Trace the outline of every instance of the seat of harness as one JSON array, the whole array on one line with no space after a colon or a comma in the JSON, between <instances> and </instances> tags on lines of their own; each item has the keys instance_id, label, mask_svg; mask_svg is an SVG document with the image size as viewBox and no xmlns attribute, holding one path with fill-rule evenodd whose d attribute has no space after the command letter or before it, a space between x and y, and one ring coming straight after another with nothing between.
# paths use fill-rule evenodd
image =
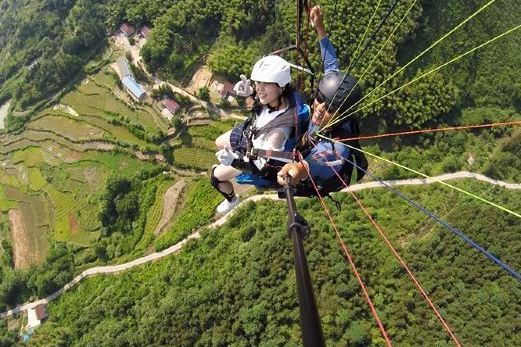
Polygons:
<instances>
[{"instance_id":1,"label":"seat of harness","mask_svg":"<svg viewBox=\"0 0 521 347\"><path fill-rule=\"evenodd\" d=\"M249 173L242 173L235 178L237 184L253 185L258 188L273 188L277 186L276 183L273 182L256 175Z\"/></svg>"}]
</instances>

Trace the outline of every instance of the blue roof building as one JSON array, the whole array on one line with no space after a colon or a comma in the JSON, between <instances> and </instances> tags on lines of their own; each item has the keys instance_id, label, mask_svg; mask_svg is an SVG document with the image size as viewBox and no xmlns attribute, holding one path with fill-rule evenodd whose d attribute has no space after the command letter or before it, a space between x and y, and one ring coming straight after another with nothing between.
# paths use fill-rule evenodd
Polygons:
<instances>
[{"instance_id":1,"label":"blue roof building","mask_svg":"<svg viewBox=\"0 0 521 347\"><path fill-rule=\"evenodd\" d=\"M145 98L146 94L142 87L131 77L129 76L125 76L122 80L122 82L124 86L133 98L139 101L143 100Z\"/></svg>"}]
</instances>

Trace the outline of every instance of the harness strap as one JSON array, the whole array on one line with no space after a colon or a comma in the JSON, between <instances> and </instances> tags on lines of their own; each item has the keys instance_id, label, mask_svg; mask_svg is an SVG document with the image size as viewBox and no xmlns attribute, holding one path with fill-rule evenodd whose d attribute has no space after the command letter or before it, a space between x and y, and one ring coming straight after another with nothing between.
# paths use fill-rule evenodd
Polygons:
<instances>
[{"instance_id":1,"label":"harness strap","mask_svg":"<svg viewBox=\"0 0 521 347\"><path fill-rule=\"evenodd\" d=\"M260 157L273 159L281 161L288 162L299 161L299 156L297 151L281 151L267 150L255 148L252 148L248 154L252 158Z\"/></svg>"}]
</instances>

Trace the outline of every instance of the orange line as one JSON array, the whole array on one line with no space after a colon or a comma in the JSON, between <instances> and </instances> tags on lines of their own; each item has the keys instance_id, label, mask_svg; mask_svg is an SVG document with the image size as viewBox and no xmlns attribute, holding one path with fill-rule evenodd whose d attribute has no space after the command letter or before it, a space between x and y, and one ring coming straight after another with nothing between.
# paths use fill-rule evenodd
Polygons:
<instances>
[{"instance_id":1,"label":"orange line","mask_svg":"<svg viewBox=\"0 0 521 347\"><path fill-rule=\"evenodd\" d=\"M411 131L399 132L382 134L370 135L355 137L340 139L336 141L345 142L355 140L360 140L380 138L386 137L417 134L437 132L443 131L458 130L474 129L479 128L488 128L500 126L510 126L521 125L521 121L513 121L509 122L504 122L479 125L462 126L454 127L427 129Z\"/></svg>"},{"instance_id":2,"label":"orange line","mask_svg":"<svg viewBox=\"0 0 521 347\"><path fill-rule=\"evenodd\" d=\"M367 289L361 277L356 268L353 258L347 248L341 237L336 225L333 220L329 210L318 190L308 170L308 175L316 191L326 213L335 231L336 236L339 243L349 263L362 290L366 300L370 308L372 314L375 319L380 330L385 340L388 347L391 347L392 345L391 341L381 321L372 301L370 297Z\"/></svg>"},{"instance_id":3,"label":"orange line","mask_svg":"<svg viewBox=\"0 0 521 347\"><path fill-rule=\"evenodd\" d=\"M398 253L381 228L378 223L374 220L372 216L362 203L360 199L355 195L355 193L348 189L348 190L353 197L366 215L375 227L390 249L406 271L413 282L424 298L435 313L438 319L458 347L462 346L454 334L452 330L441 315L438 310L425 291L408 266L402 258ZM333 167L331 168L346 188L349 188L347 184Z\"/></svg>"}]
</instances>

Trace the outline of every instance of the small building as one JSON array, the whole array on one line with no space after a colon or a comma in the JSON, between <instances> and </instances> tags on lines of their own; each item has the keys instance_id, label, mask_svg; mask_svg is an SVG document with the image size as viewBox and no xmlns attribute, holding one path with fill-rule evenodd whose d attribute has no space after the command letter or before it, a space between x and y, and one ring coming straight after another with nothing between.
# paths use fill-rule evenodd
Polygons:
<instances>
[{"instance_id":1,"label":"small building","mask_svg":"<svg viewBox=\"0 0 521 347\"><path fill-rule=\"evenodd\" d=\"M231 96L235 96L235 91L233 90L234 86L235 85L227 81L225 81L221 86L219 91L221 96L223 99L228 97Z\"/></svg>"},{"instance_id":2,"label":"small building","mask_svg":"<svg viewBox=\"0 0 521 347\"><path fill-rule=\"evenodd\" d=\"M125 76L122 80L122 82L125 88L129 93L134 100L138 101L142 101L146 96L146 94L142 87L133 78L129 76Z\"/></svg>"},{"instance_id":3,"label":"small building","mask_svg":"<svg viewBox=\"0 0 521 347\"><path fill-rule=\"evenodd\" d=\"M146 25L142 27L139 32L139 36L144 39L149 39L147 38L151 35L150 34L151 29L147 26Z\"/></svg>"},{"instance_id":4,"label":"small building","mask_svg":"<svg viewBox=\"0 0 521 347\"><path fill-rule=\"evenodd\" d=\"M134 27L130 24L125 22L120 26L119 31L123 33L126 37L130 37L135 31Z\"/></svg>"},{"instance_id":5,"label":"small building","mask_svg":"<svg viewBox=\"0 0 521 347\"><path fill-rule=\"evenodd\" d=\"M122 56L117 59L117 65L119 72L121 80L122 79L128 76L134 78L133 74L130 68L129 63L126 57Z\"/></svg>"},{"instance_id":6,"label":"small building","mask_svg":"<svg viewBox=\"0 0 521 347\"><path fill-rule=\"evenodd\" d=\"M230 96L235 96L235 91L233 90L234 84L231 83L227 81L221 82L215 79L212 83L210 88L213 89L214 92L218 93L222 100L223 99L227 99L229 95Z\"/></svg>"},{"instance_id":7,"label":"small building","mask_svg":"<svg viewBox=\"0 0 521 347\"><path fill-rule=\"evenodd\" d=\"M161 101L161 105L173 114L174 114L180 109L180 105L175 101L169 98L166 98Z\"/></svg>"},{"instance_id":8,"label":"small building","mask_svg":"<svg viewBox=\"0 0 521 347\"><path fill-rule=\"evenodd\" d=\"M40 304L36 306L28 309L28 322L27 329L31 329L36 327L40 325L47 317L46 309L44 304Z\"/></svg>"}]
</instances>

